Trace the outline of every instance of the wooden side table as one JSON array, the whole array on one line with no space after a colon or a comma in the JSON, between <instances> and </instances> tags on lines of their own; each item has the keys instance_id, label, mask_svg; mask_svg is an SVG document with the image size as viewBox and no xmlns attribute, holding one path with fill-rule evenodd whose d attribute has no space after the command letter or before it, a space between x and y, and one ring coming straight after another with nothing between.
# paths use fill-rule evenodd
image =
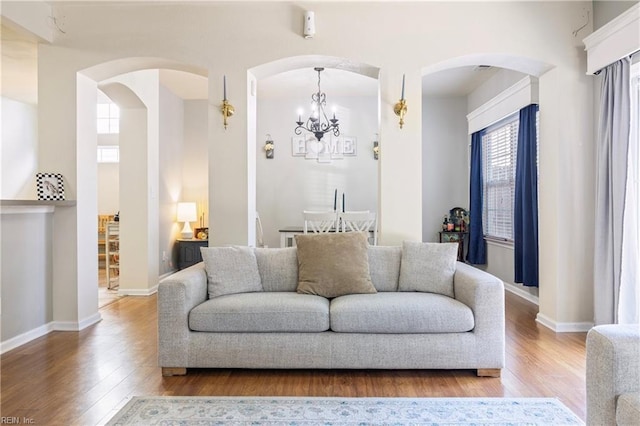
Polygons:
<instances>
[{"instance_id":1,"label":"wooden side table","mask_svg":"<svg viewBox=\"0 0 640 426\"><path fill-rule=\"evenodd\" d=\"M454 242L458 242L458 261L464 262L465 252L465 242L468 232L454 231L439 231L439 243Z\"/></svg>"},{"instance_id":2,"label":"wooden side table","mask_svg":"<svg viewBox=\"0 0 640 426\"><path fill-rule=\"evenodd\" d=\"M208 240L194 239L177 239L178 249L178 269L181 270L202 261L202 257L200 249L202 247L208 247Z\"/></svg>"}]
</instances>

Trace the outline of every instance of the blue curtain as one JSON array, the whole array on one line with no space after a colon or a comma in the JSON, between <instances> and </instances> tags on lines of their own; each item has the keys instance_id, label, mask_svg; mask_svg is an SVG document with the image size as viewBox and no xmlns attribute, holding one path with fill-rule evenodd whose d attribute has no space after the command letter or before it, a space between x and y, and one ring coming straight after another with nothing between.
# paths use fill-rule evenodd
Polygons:
<instances>
[{"instance_id":1,"label":"blue curtain","mask_svg":"<svg viewBox=\"0 0 640 426\"><path fill-rule=\"evenodd\" d=\"M472 264L486 264L486 244L484 239L482 223L483 201L482 151L482 131L472 133L471 146L470 185L470 211L469 248L467 254L467 261Z\"/></svg>"},{"instance_id":2,"label":"blue curtain","mask_svg":"<svg viewBox=\"0 0 640 426\"><path fill-rule=\"evenodd\" d=\"M515 282L528 286L538 287L539 279L538 232L537 168L537 148L536 125L536 114L538 110L538 105L532 104L520 110L519 119L519 126L517 146L514 215L514 244L515 266Z\"/></svg>"}]
</instances>

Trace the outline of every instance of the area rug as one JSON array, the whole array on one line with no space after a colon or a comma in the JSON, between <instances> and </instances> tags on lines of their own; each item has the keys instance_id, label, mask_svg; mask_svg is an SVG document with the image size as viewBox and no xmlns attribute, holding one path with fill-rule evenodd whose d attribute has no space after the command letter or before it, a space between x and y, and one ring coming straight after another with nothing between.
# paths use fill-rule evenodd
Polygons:
<instances>
[{"instance_id":1,"label":"area rug","mask_svg":"<svg viewBox=\"0 0 640 426\"><path fill-rule=\"evenodd\" d=\"M504 425L584 425L582 421L557 399L551 398L348 398L304 397L134 397L106 424L110 426L123 425L184 425L290 425Z\"/></svg>"}]
</instances>

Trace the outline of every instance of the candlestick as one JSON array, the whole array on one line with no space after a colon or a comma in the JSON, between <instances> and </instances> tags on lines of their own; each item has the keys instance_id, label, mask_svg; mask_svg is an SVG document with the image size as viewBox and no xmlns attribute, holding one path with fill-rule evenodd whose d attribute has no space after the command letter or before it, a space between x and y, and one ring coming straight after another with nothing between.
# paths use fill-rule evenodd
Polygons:
<instances>
[{"instance_id":1,"label":"candlestick","mask_svg":"<svg viewBox=\"0 0 640 426\"><path fill-rule=\"evenodd\" d=\"M344 214L345 210L345 195L343 192L342 197L342 211Z\"/></svg>"},{"instance_id":2,"label":"candlestick","mask_svg":"<svg viewBox=\"0 0 640 426\"><path fill-rule=\"evenodd\" d=\"M405 74L403 74L402 86L401 99L404 100L405 98Z\"/></svg>"},{"instance_id":3,"label":"candlestick","mask_svg":"<svg viewBox=\"0 0 640 426\"><path fill-rule=\"evenodd\" d=\"M334 212L337 211L337 187L334 192L334 202L333 209L334 207Z\"/></svg>"},{"instance_id":4,"label":"candlestick","mask_svg":"<svg viewBox=\"0 0 640 426\"><path fill-rule=\"evenodd\" d=\"M224 75L223 78L223 100L227 100L226 83L226 75Z\"/></svg>"}]
</instances>

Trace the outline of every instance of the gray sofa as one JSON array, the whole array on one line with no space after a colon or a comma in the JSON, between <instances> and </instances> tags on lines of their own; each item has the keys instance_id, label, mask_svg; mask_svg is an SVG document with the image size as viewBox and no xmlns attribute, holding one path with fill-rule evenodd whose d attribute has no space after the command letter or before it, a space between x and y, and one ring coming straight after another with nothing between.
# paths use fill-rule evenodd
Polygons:
<instances>
[{"instance_id":1,"label":"gray sofa","mask_svg":"<svg viewBox=\"0 0 640 426\"><path fill-rule=\"evenodd\" d=\"M587 335L586 349L587 353L586 368L587 420L587 425L640 425L640 325L599 325L591 329Z\"/></svg>"},{"instance_id":2,"label":"gray sofa","mask_svg":"<svg viewBox=\"0 0 640 426\"><path fill-rule=\"evenodd\" d=\"M454 298L432 293L397 291L403 247L370 246L367 250L371 280L378 292L374 294L351 294L329 299L316 295L296 293L297 277L296 264L282 259L295 259L295 249L256 248L255 252L263 291L208 298L207 276L203 262L165 278L160 282L158 292L159 362L164 376L186 374L186 368L276 368L299 369L476 369L478 376L499 377L505 356L504 313L504 289L502 281L492 275L457 261L454 277Z\"/></svg>"}]
</instances>

